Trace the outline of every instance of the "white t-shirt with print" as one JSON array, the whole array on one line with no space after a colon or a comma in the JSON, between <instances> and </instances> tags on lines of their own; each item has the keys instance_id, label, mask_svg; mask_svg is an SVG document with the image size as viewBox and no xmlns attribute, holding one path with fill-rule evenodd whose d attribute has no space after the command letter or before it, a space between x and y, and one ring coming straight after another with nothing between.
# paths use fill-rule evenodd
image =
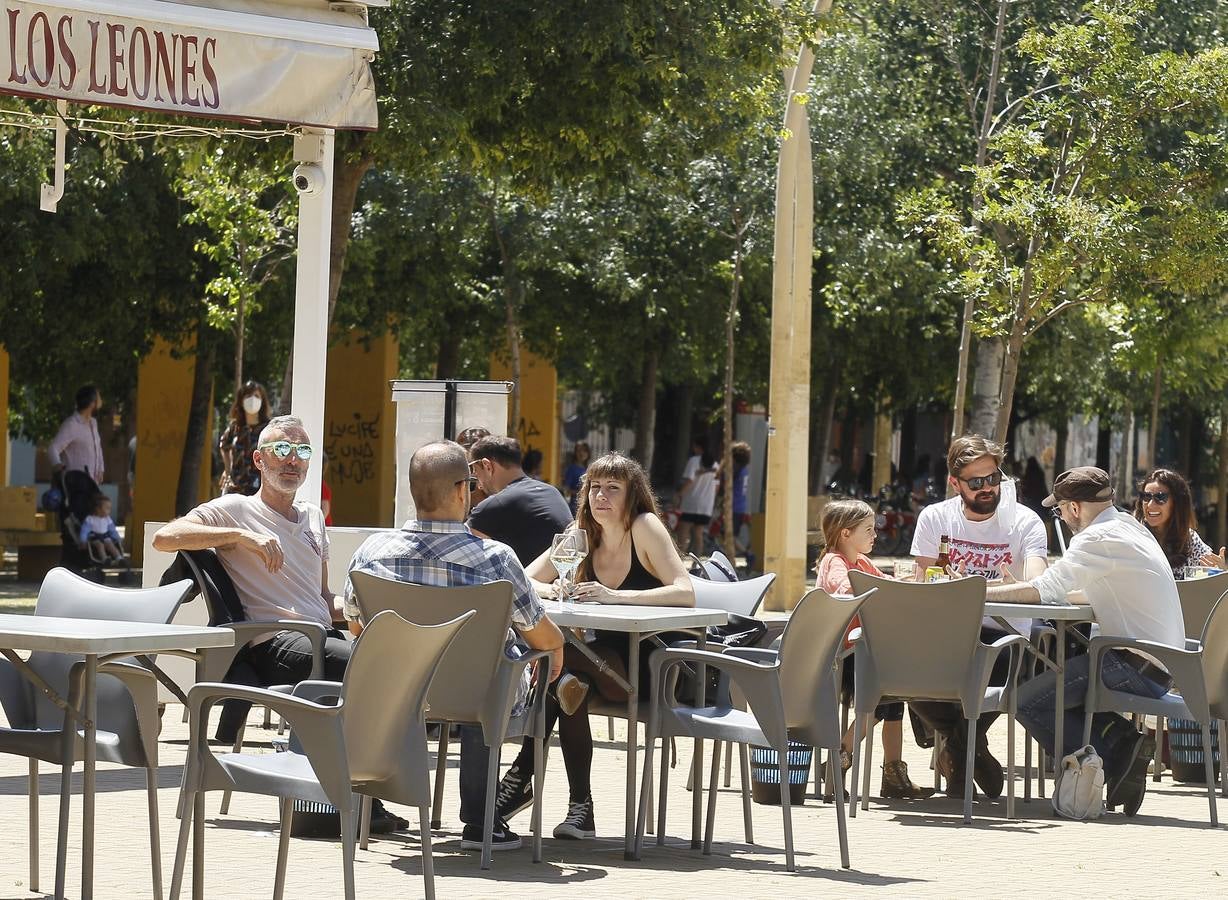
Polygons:
<instances>
[{"instance_id":1,"label":"white t-shirt with print","mask_svg":"<svg viewBox=\"0 0 1228 900\"><path fill-rule=\"evenodd\" d=\"M692 484L681 500L680 512L684 513L711 516L713 512L717 490L716 465L706 469L702 467L702 459L700 455L694 455L688 459L683 474L683 480L692 479Z\"/></svg>"},{"instance_id":2,"label":"white t-shirt with print","mask_svg":"<svg viewBox=\"0 0 1228 900\"><path fill-rule=\"evenodd\" d=\"M993 516L983 521L970 521L964 514L963 500L958 496L923 508L916 523L911 553L915 557L937 558L941 535L948 535L951 565L961 566L967 575L981 575L991 581L1001 579L1000 566L1004 563L1015 578L1022 581L1025 576L1025 560L1036 557L1047 559L1048 545L1047 532L1041 519L1034 511L1005 497ZM1007 619L1012 626L1026 636L1030 633L1031 619ZM1011 521L1004 521L1005 515L1012 509Z\"/></svg>"}]
</instances>

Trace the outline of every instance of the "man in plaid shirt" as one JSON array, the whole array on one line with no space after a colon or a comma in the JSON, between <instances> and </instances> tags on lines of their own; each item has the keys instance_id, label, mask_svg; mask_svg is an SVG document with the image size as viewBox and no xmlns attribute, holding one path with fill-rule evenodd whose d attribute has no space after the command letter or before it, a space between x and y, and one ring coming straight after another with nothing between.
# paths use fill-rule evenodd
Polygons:
<instances>
[{"instance_id":1,"label":"man in plaid shirt","mask_svg":"<svg viewBox=\"0 0 1228 900\"><path fill-rule=\"evenodd\" d=\"M514 629L509 629L504 651L514 657L526 647L552 651L549 680L556 680L562 667L563 635L547 617L513 551L504 544L472 535L465 524L474 483L463 448L449 440L425 445L412 455L409 468L410 488L419 517L407 521L401 529L373 535L365 541L354 556L349 569L411 583L435 586L461 586L505 580L512 583L515 597L512 618ZM461 726L461 819L464 824L461 847L481 850L489 752L479 726ZM517 849L522 843L502 819L496 818L492 849ZM354 634L362 632L351 580L347 577L344 594L344 612ZM527 670L517 693L516 710L523 708L529 689Z\"/></svg>"}]
</instances>

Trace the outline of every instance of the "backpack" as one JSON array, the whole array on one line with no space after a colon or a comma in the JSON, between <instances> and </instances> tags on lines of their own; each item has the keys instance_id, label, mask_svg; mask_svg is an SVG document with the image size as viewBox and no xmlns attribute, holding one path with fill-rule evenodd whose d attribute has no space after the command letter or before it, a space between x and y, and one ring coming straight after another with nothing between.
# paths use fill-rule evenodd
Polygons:
<instances>
[{"instance_id":1,"label":"backpack","mask_svg":"<svg viewBox=\"0 0 1228 900\"><path fill-rule=\"evenodd\" d=\"M1103 768L1103 761L1092 746L1088 745L1064 757L1052 793L1052 805L1056 813L1065 818L1083 820L1098 818L1105 811L1104 794L1105 782Z\"/></svg>"}]
</instances>

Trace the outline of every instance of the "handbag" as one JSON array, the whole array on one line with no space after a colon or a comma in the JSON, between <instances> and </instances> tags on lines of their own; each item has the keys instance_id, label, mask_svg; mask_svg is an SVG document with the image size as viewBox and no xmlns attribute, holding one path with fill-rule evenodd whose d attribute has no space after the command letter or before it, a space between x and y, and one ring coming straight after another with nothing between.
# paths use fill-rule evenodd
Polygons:
<instances>
[{"instance_id":1,"label":"handbag","mask_svg":"<svg viewBox=\"0 0 1228 900\"><path fill-rule=\"evenodd\" d=\"M1051 800L1054 811L1065 818L1081 820L1098 818L1105 810L1104 795L1105 783L1102 759L1090 744L1062 758L1061 770L1057 774Z\"/></svg>"},{"instance_id":2,"label":"handbag","mask_svg":"<svg viewBox=\"0 0 1228 900\"><path fill-rule=\"evenodd\" d=\"M706 630L706 644L718 651L723 647L754 647L767 634L767 625L762 620L730 613L726 624L709 626ZM696 667L685 662L679 668L678 682L675 695L678 700L689 705L696 704L698 694L697 687L698 683ZM717 696L721 673L713 667L706 667L705 704L712 704Z\"/></svg>"}]
</instances>

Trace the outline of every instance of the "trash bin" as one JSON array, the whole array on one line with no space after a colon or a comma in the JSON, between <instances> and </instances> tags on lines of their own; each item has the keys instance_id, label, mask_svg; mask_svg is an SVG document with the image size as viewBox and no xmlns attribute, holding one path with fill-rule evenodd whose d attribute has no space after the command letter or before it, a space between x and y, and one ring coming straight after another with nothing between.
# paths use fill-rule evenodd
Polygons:
<instances>
[{"instance_id":1,"label":"trash bin","mask_svg":"<svg viewBox=\"0 0 1228 900\"><path fill-rule=\"evenodd\" d=\"M780 805L780 775L777 750L771 748L753 745L750 749L752 796L756 803L767 805ZM803 805L812 759L813 749L806 744L790 741L787 752L791 805Z\"/></svg>"},{"instance_id":2,"label":"trash bin","mask_svg":"<svg viewBox=\"0 0 1228 900\"><path fill-rule=\"evenodd\" d=\"M1168 723L1170 762L1174 779L1186 783L1205 785L1205 769L1201 725L1193 720L1169 719ZM1211 721L1211 738L1213 770L1217 778L1220 764L1218 745L1218 722Z\"/></svg>"}]
</instances>

